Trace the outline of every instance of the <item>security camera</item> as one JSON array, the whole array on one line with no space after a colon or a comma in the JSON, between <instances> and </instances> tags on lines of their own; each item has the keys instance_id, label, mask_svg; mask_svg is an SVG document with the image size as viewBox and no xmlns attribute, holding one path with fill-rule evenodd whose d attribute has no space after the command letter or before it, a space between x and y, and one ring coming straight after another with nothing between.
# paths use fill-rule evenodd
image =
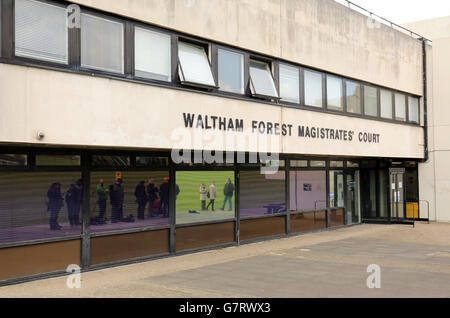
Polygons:
<instances>
[{"instance_id":1,"label":"security camera","mask_svg":"<svg viewBox=\"0 0 450 318\"><path fill-rule=\"evenodd\" d=\"M45 136L45 135L42 131L38 131L37 134L37 138L40 140L44 138Z\"/></svg>"}]
</instances>

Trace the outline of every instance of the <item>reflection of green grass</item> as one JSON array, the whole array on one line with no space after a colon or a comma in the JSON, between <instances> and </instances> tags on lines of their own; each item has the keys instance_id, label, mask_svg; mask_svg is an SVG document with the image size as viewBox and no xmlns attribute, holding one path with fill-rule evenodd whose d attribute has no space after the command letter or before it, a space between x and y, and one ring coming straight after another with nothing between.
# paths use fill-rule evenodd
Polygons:
<instances>
[{"instance_id":1,"label":"reflection of green grass","mask_svg":"<svg viewBox=\"0 0 450 318\"><path fill-rule=\"evenodd\" d=\"M223 203L224 198L223 189L227 179L230 178L234 184L234 171L192 171L186 172L177 172L176 177L176 182L180 189L180 193L178 196L176 206L176 211L180 212L192 210L201 211L200 192L200 186L203 182L208 190L212 181L216 181L217 195L215 202L215 209L219 210ZM233 198L233 209L234 207L234 196ZM206 202L209 203L209 199L207 198Z\"/></svg>"}]
</instances>

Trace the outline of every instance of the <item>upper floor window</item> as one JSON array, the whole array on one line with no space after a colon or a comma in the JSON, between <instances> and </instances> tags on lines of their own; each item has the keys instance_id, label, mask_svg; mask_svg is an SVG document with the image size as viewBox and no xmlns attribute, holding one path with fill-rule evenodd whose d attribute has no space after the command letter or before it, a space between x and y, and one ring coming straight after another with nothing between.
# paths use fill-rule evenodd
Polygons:
<instances>
[{"instance_id":1,"label":"upper floor window","mask_svg":"<svg viewBox=\"0 0 450 318\"><path fill-rule=\"evenodd\" d=\"M135 29L135 75L140 77L171 82L171 39L170 35L137 27Z\"/></svg>"},{"instance_id":2,"label":"upper floor window","mask_svg":"<svg viewBox=\"0 0 450 318\"><path fill-rule=\"evenodd\" d=\"M408 103L409 107L409 121L413 123L419 123L419 99L415 97L409 96Z\"/></svg>"},{"instance_id":3,"label":"upper floor window","mask_svg":"<svg viewBox=\"0 0 450 318\"><path fill-rule=\"evenodd\" d=\"M205 50L202 46L180 41L178 45L179 65L179 74L182 84L208 87L216 87L216 84L212 74L210 63Z\"/></svg>"},{"instance_id":4,"label":"upper floor window","mask_svg":"<svg viewBox=\"0 0 450 318\"><path fill-rule=\"evenodd\" d=\"M269 63L257 60L251 59L250 62L250 86L252 95L256 97L267 98L271 99L274 98L278 100L279 96L275 86L270 67Z\"/></svg>"},{"instance_id":5,"label":"upper floor window","mask_svg":"<svg viewBox=\"0 0 450 318\"><path fill-rule=\"evenodd\" d=\"M29 58L58 63L68 64L68 40L67 15L65 8L33 0L15 0L15 55Z\"/></svg>"},{"instance_id":6,"label":"upper floor window","mask_svg":"<svg viewBox=\"0 0 450 318\"><path fill-rule=\"evenodd\" d=\"M393 117L392 96L392 92L381 88L380 93L380 100L381 104L380 115L381 118L392 119Z\"/></svg>"},{"instance_id":7,"label":"upper floor window","mask_svg":"<svg viewBox=\"0 0 450 318\"><path fill-rule=\"evenodd\" d=\"M300 84L299 68L280 63L279 66L280 98L284 101L295 103L300 103Z\"/></svg>"},{"instance_id":8,"label":"upper floor window","mask_svg":"<svg viewBox=\"0 0 450 318\"><path fill-rule=\"evenodd\" d=\"M395 119L397 120L406 121L406 100L405 95L401 94L395 94Z\"/></svg>"},{"instance_id":9,"label":"upper floor window","mask_svg":"<svg viewBox=\"0 0 450 318\"><path fill-rule=\"evenodd\" d=\"M81 65L84 67L116 73L124 74L124 27L123 23L118 22L83 13L81 16Z\"/></svg>"},{"instance_id":10,"label":"upper floor window","mask_svg":"<svg viewBox=\"0 0 450 318\"><path fill-rule=\"evenodd\" d=\"M343 92L342 94L343 88L343 83L341 78L334 76L327 75L327 109L342 111L343 109Z\"/></svg>"},{"instance_id":11,"label":"upper floor window","mask_svg":"<svg viewBox=\"0 0 450 318\"><path fill-rule=\"evenodd\" d=\"M364 111L365 115L376 117L378 114L378 104L377 89L374 87L368 86L364 86Z\"/></svg>"},{"instance_id":12,"label":"upper floor window","mask_svg":"<svg viewBox=\"0 0 450 318\"><path fill-rule=\"evenodd\" d=\"M218 51L218 72L219 84L220 90L240 94L244 94L244 58L243 54L219 48Z\"/></svg>"},{"instance_id":13,"label":"upper floor window","mask_svg":"<svg viewBox=\"0 0 450 318\"><path fill-rule=\"evenodd\" d=\"M305 94L305 105L310 106L319 107L323 107L323 91L322 78L322 74L317 72L305 70L304 75L304 80L305 86L304 90Z\"/></svg>"},{"instance_id":14,"label":"upper floor window","mask_svg":"<svg viewBox=\"0 0 450 318\"><path fill-rule=\"evenodd\" d=\"M346 92L347 112L351 113L360 114L361 114L361 85L357 83L348 81L346 83Z\"/></svg>"}]
</instances>

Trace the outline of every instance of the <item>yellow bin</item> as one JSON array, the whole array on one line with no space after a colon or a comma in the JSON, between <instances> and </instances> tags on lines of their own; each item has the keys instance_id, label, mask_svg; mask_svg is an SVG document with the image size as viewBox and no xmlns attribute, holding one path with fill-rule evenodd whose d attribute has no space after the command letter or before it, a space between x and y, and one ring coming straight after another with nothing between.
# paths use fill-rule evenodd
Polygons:
<instances>
[{"instance_id":1,"label":"yellow bin","mask_svg":"<svg viewBox=\"0 0 450 318\"><path fill-rule=\"evenodd\" d=\"M418 219L419 217L419 203L417 202L408 202L406 206L406 212L407 218L413 218Z\"/></svg>"}]
</instances>

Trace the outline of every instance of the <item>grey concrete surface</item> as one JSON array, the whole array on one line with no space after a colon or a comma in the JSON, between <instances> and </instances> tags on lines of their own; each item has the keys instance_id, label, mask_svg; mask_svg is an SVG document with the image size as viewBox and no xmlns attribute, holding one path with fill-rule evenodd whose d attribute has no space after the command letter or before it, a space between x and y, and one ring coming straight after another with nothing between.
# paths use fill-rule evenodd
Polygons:
<instances>
[{"instance_id":1,"label":"grey concrete surface","mask_svg":"<svg viewBox=\"0 0 450 318\"><path fill-rule=\"evenodd\" d=\"M204 297L208 298L225 297L359 297L450 297L450 224L436 224L419 224L415 227L398 225L363 225L331 231L322 232L210 251L90 272L82 274L81 289L67 289L66 284L67 276L0 288L0 297ZM368 289L366 282L369 274L366 267L371 264L378 264L381 270L381 289Z\"/></svg>"}]
</instances>

